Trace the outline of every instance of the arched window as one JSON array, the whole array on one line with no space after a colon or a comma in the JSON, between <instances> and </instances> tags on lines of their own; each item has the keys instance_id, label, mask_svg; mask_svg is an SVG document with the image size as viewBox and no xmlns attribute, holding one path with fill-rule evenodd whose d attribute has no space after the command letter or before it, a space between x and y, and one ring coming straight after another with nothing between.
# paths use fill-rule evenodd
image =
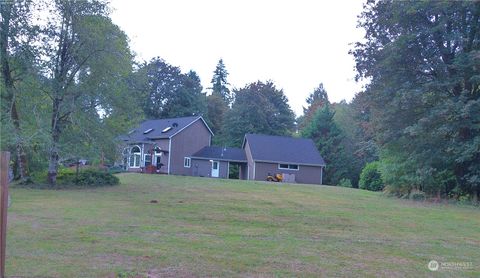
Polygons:
<instances>
[{"instance_id":1,"label":"arched window","mask_svg":"<svg viewBox=\"0 0 480 278\"><path fill-rule=\"evenodd\" d=\"M141 154L141 150L139 146L135 146L131 148L130 152L129 163L129 167L132 168L139 168L140 166Z\"/></svg>"}]
</instances>

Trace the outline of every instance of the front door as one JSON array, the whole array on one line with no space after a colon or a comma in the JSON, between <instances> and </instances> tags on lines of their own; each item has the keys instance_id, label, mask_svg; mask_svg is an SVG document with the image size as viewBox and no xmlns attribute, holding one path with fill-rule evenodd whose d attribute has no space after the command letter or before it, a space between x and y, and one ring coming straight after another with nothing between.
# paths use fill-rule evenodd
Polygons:
<instances>
[{"instance_id":1,"label":"front door","mask_svg":"<svg viewBox=\"0 0 480 278\"><path fill-rule=\"evenodd\" d=\"M219 162L217 161L212 161L212 166L211 177L213 177L218 178L219 176Z\"/></svg>"}]
</instances>

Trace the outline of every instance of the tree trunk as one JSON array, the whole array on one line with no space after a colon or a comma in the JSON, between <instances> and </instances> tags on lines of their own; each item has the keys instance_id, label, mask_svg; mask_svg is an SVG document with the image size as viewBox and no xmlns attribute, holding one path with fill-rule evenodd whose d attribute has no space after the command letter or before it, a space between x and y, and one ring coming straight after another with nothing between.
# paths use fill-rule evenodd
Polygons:
<instances>
[{"instance_id":1,"label":"tree trunk","mask_svg":"<svg viewBox=\"0 0 480 278\"><path fill-rule=\"evenodd\" d=\"M9 28L12 4L5 4L2 8L1 13L4 20L3 20L1 28L0 45L0 53L2 69L2 74L6 91L5 99L10 107L10 118L13 124L14 130L16 155L17 157L19 172L22 183L29 182L30 179L28 169L28 162L21 137L20 120L17 109L14 89L14 84L7 55L8 43L10 28Z\"/></svg>"},{"instance_id":2,"label":"tree trunk","mask_svg":"<svg viewBox=\"0 0 480 278\"><path fill-rule=\"evenodd\" d=\"M479 193L477 189L475 189L473 190L472 201L474 205L479 204L479 200L478 197Z\"/></svg>"},{"instance_id":3,"label":"tree trunk","mask_svg":"<svg viewBox=\"0 0 480 278\"><path fill-rule=\"evenodd\" d=\"M51 145L49 157L48 178L48 183L52 186L56 186L56 181L58 169L58 162L59 160L58 149L60 134L59 120L60 106L60 101L57 97L53 101L52 113L51 134Z\"/></svg>"}]
</instances>

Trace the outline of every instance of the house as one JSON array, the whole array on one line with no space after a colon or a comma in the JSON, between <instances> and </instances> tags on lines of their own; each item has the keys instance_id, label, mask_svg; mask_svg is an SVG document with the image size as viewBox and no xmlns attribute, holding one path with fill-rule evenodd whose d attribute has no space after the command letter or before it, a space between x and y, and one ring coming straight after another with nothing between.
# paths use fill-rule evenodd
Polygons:
<instances>
[{"instance_id":1,"label":"house","mask_svg":"<svg viewBox=\"0 0 480 278\"><path fill-rule=\"evenodd\" d=\"M157 173L180 175L191 175L190 166L190 156L206 146L210 146L213 134L204 119L200 116L186 117L166 119L150 120L145 121L125 135L118 138L124 143L123 156L123 164L127 171L136 172L142 172L153 167Z\"/></svg>"},{"instance_id":2,"label":"house","mask_svg":"<svg viewBox=\"0 0 480 278\"><path fill-rule=\"evenodd\" d=\"M123 151L123 164L127 171L140 172L146 172L218 178L228 178L231 166L236 165L239 170L239 179L265 181L268 175L280 173L290 181L301 183L322 184L323 170L326 165L312 140L303 138L254 134L245 134L242 148L211 146L212 133L205 120L200 116L145 121L126 135L119 137L125 144Z\"/></svg>"}]
</instances>

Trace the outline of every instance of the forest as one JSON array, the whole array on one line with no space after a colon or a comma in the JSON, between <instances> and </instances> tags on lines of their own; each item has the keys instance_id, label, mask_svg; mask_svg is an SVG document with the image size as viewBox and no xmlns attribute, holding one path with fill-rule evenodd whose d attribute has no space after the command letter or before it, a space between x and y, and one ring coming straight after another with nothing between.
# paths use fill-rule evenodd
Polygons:
<instances>
[{"instance_id":1,"label":"forest","mask_svg":"<svg viewBox=\"0 0 480 278\"><path fill-rule=\"evenodd\" d=\"M195 70L185 71L159 57L140 62L130 48L128 36L111 20L108 2L101 0L51 0L2 2L0 7L1 119L0 149L12 152L14 176L21 183L32 183L37 173L48 173L46 182L54 184L61 165L73 160L86 159L96 164L114 165L119 155L116 138L144 119L203 115L215 134L214 145L240 146L244 133L256 133L305 137L313 140L327 163L324 183L385 192L403 198L418 196L426 198L465 200L478 203L480 189L480 3L473 1L367 1L358 19L358 27L366 31L363 40L353 43L350 53L356 64L357 80L367 84L351 101L331 102L322 83L322 76L318 76L318 86L309 93L302 115L297 117L290 107L283 90L268 80L254 80L238 89L229 84L228 61L219 60L212 72L211 87L204 89Z\"/></svg>"}]
</instances>

